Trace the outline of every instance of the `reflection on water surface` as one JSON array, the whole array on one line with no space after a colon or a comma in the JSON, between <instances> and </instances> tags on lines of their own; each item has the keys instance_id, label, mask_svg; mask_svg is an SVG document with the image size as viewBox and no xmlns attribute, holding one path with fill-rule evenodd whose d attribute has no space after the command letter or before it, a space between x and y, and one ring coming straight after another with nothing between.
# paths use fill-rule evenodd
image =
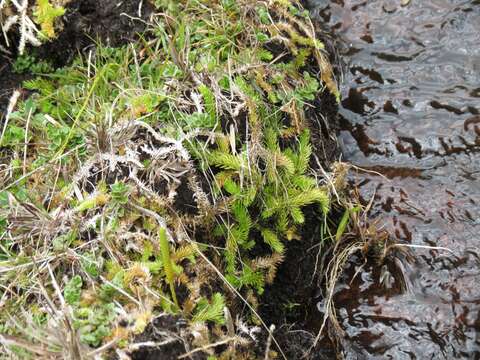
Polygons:
<instances>
[{"instance_id":1,"label":"reflection on water surface","mask_svg":"<svg viewBox=\"0 0 480 360\"><path fill-rule=\"evenodd\" d=\"M386 270L367 268L350 283L349 278L362 263L351 260L343 287L337 290L336 301L340 321L346 333L345 352L346 359L437 359L480 358L480 55L480 1L448 0L412 0L404 7L401 0L327 1L310 1L314 7L314 14L328 24L332 32L345 43L341 52L347 64L342 85L343 100L341 109L343 150L345 158L357 166L383 173L386 179L371 173L352 174L352 180L361 190L362 197L368 200L375 195L373 216L379 216L397 241L410 244L449 247L455 254L437 250L415 249L416 263L400 263L406 276L406 290L396 275L380 284L380 278L385 279Z\"/></svg>"}]
</instances>

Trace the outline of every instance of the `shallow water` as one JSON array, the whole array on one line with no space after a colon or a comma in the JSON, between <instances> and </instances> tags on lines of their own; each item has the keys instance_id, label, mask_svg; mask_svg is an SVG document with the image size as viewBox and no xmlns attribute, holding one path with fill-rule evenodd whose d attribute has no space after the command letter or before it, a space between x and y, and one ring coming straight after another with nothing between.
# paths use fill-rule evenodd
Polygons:
<instances>
[{"instance_id":1,"label":"shallow water","mask_svg":"<svg viewBox=\"0 0 480 360\"><path fill-rule=\"evenodd\" d=\"M393 269L389 280L380 285L380 280L387 272L367 266L351 283L349 278L362 263L353 259L336 294L338 316L345 333L344 354L347 359L439 359L480 358L480 1L450 0L411 0L406 6L402 0L346 0L329 1L313 0L314 13L328 25L335 36L342 39L341 56L348 63L342 81L342 139L345 159L357 166L384 174L386 178L366 172L353 174L351 179L367 202L374 195L372 216L377 217L397 242L423 246L447 247L453 251L414 248L415 262L397 261L405 276L406 283L401 287L401 277Z\"/></svg>"}]
</instances>

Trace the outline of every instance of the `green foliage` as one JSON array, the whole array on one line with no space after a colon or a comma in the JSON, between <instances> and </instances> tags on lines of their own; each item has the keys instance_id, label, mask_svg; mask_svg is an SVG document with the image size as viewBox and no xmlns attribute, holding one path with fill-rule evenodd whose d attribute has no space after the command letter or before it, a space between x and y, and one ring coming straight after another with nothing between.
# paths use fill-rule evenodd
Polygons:
<instances>
[{"instance_id":1,"label":"green foliage","mask_svg":"<svg viewBox=\"0 0 480 360\"><path fill-rule=\"evenodd\" d=\"M286 150L286 155L291 159L294 164L295 172L298 175L303 175L308 169L310 158L312 154L312 148L310 142L310 134L307 129L300 134L299 139L298 145L297 152L290 151Z\"/></svg>"},{"instance_id":2,"label":"green foliage","mask_svg":"<svg viewBox=\"0 0 480 360\"><path fill-rule=\"evenodd\" d=\"M70 247L77 237L77 233L73 229L66 234L62 234L54 238L52 242L55 251L61 252L66 250Z\"/></svg>"},{"instance_id":3,"label":"green foliage","mask_svg":"<svg viewBox=\"0 0 480 360\"><path fill-rule=\"evenodd\" d=\"M279 253L283 253L284 251L284 246L283 244L276 233L270 229L266 228L261 228L261 232L264 242L268 244L272 249L274 251Z\"/></svg>"},{"instance_id":4,"label":"green foliage","mask_svg":"<svg viewBox=\"0 0 480 360\"><path fill-rule=\"evenodd\" d=\"M84 271L89 275L95 278L99 276L103 267L103 258L99 257L92 253L85 253L81 258L80 262Z\"/></svg>"},{"instance_id":5,"label":"green foliage","mask_svg":"<svg viewBox=\"0 0 480 360\"><path fill-rule=\"evenodd\" d=\"M74 312L74 326L78 331L80 335L80 341L91 346L97 346L101 344L104 338L111 334L112 324L116 317L115 305L112 303L108 303L104 304L98 304L91 306L77 308Z\"/></svg>"},{"instance_id":6,"label":"green foliage","mask_svg":"<svg viewBox=\"0 0 480 360\"><path fill-rule=\"evenodd\" d=\"M27 73L49 73L53 71L53 67L49 62L42 60L37 60L34 56L25 54L23 55L18 55L13 64L13 72L20 74Z\"/></svg>"},{"instance_id":7,"label":"green foliage","mask_svg":"<svg viewBox=\"0 0 480 360\"><path fill-rule=\"evenodd\" d=\"M129 192L130 190L128 185L122 182L117 181L112 185L110 185L111 191L111 195L113 202L120 205L124 205L128 203Z\"/></svg>"},{"instance_id":8,"label":"green foliage","mask_svg":"<svg viewBox=\"0 0 480 360\"><path fill-rule=\"evenodd\" d=\"M84 138L79 130L73 130L67 126L58 126L46 125L46 137L50 142L49 149L53 155L55 153L64 145L68 148L73 148L80 145L84 145Z\"/></svg>"},{"instance_id":9,"label":"green foliage","mask_svg":"<svg viewBox=\"0 0 480 360\"><path fill-rule=\"evenodd\" d=\"M170 246L167 237L165 228L160 228L159 233L160 250L161 250L163 265L166 278L167 282L169 285L172 298L177 308L179 308L179 306L175 290L174 277L175 277L174 266L170 254Z\"/></svg>"},{"instance_id":10,"label":"green foliage","mask_svg":"<svg viewBox=\"0 0 480 360\"><path fill-rule=\"evenodd\" d=\"M255 290L259 295L263 294L265 285L265 276L263 272L259 270L254 270L249 266L244 263L241 269L234 273L227 273L226 277L230 284L239 289L246 287L255 289Z\"/></svg>"},{"instance_id":11,"label":"green foliage","mask_svg":"<svg viewBox=\"0 0 480 360\"><path fill-rule=\"evenodd\" d=\"M264 271L251 268L244 263L240 266L242 257L248 257L248 252L253 249L257 241L262 240L276 253L283 254L285 248L283 241L295 237L297 227L305 222L304 207L317 203L323 216L329 212L330 200L328 190L318 186L315 178L308 175L310 158L312 154L309 131L305 129L299 134L297 143L286 147L279 146L282 139L281 125L275 109L271 109L268 116L263 116L263 150L259 159L264 163L263 169L252 166L252 161L248 162L249 155L247 151L232 153L231 147L218 142L216 148L206 152L207 165L220 170L216 177L222 194L229 196L231 225L218 228L217 234L225 238L225 255L227 278L231 284L240 288L251 286L261 293L264 286ZM259 112L267 111L262 105L262 98L258 91L244 79L239 77L235 80L238 87L259 106ZM296 90L293 95L298 101L307 102L317 90L318 83L305 76L308 80L304 88ZM261 214L252 218L251 214Z\"/></svg>"},{"instance_id":12,"label":"green foliage","mask_svg":"<svg viewBox=\"0 0 480 360\"><path fill-rule=\"evenodd\" d=\"M25 89L38 92L44 96L47 96L53 93L55 89L54 87L54 83L46 79L41 77L37 77L37 78L29 80L23 82L23 86ZM36 99L37 101L40 99Z\"/></svg>"},{"instance_id":13,"label":"green foliage","mask_svg":"<svg viewBox=\"0 0 480 360\"><path fill-rule=\"evenodd\" d=\"M176 0L155 0L154 3L157 9L164 11L167 13L174 15L178 14L179 10L179 2Z\"/></svg>"},{"instance_id":14,"label":"green foliage","mask_svg":"<svg viewBox=\"0 0 480 360\"><path fill-rule=\"evenodd\" d=\"M66 302L70 305L78 304L79 300L80 302L81 290L83 283L82 278L78 275L77 275L70 279L70 280L66 285L64 291L64 297Z\"/></svg>"},{"instance_id":15,"label":"green foliage","mask_svg":"<svg viewBox=\"0 0 480 360\"><path fill-rule=\"evenodd\" d=\"M234 155L227 153L219 151L212 151L208 153L208 161L210 166L215 166L227 170L233 170L240 171L243 165L243 161L241 157L237 155Z\"/></svg>"},{"instance_id":16,"label":"green foliage","mask_svg":"<svg viewBox=\"0 0 480 360\"><path fill-rule=\"evenodd\" d=\"M207 115L209 119L208 125L209 123L211 128L215 125L216 119L216 101L215 97L213 93L208 87L203 84L199 86L200 95L201 94L202 96L204 101L205 109Z\"/></svg>"},{"instance_id":17,"label":"green foliage","mask_svg":"<svg viewBox=\"0 0 480 360\"><path fill-rule=\"evenodd\" d=\"M210 301L205 298L201 298L197 304L194 315L192 321L201 323L209 321L218 324L223 325L225 322L224 313L225 303L225 299L223 295L219 293L214 293Z\"/></svg>"},{"instance_id":18,"label":"green foliage","mask_svg":"<svg viewBox=\"0 0 480 360\"><path fill-rule=\"evenodd\" d=\"M109 283L102 284L99 294L99 298L104 301L107 302L119 294L118 289L124 289L124 280L125 272L122 268L115 267L116 270L110 269L109 273L110 272L116 271L112 279Z\"/></svg>"},{"instance_id":19,"label":"green foliage","mask_svg":"<svg viewBox=\"0 0 480 360\"><path fill-rule=\"evenodd\" d=\"M341 219L336 232L335 239L337 242L341 240L342 237L345 232L348 225L350 221L350 218L352 214L360 211L360 207L356 206L352 208L347 208L344 212Z\"/></svg>"},{"instance_id":20,"label":"green foliage","mask_svg":"<svg viewBox=\"0 0 480 360\"><path fill-rule=\"evenodd\" d=\"M8 126L5 132L0 145L2 146L9 147L14 147L25 143L25 129L15 125L11 125L9 126Z\"/></svg>"},{"instance_id":21,"label":"green foliage","mask_svg":"<svg viewBox=\"0 0 480 360\"><path fill-rule=\"evenodd\" d=\"M262 24L266 25L270 24L271 20L270 19L270 15L266 7L262 5L258 6L257 5L256 11L259 17Z\"/></svg>"},{"instance_id":22,"label":"green foliage","mask_svg":"<svg viewBox=\"0 0 480 360\"><path fill-rule=\"evenodd\" d=\"M290 90L278 93L278 97L282 100L283 103L287 103L293 100L302 109L304 104L314 100L318 93L320 88L320 85L317 79L313 77L306 71L303 75L304 82L302 85Z\"/></svg>"},{"instance_id":23,"label":"green foliage","mask_svg":"<svg viewBox=\"0 0 480 360\"><path fill-rule=\"evenodd\" d=\"M155 110L160 104L164 100L163 96L157 94L147 93L146 93L132 97L130 101L129 100L130 105L133 115L137 117L154 112Z\"/></svg>"},{"instance_id":24,"label":"green foliage","mask_svg":"<svg viewBox=\"0 0 480 360\"><path fill-rule=\"evenodd\" d=\"M37 0L37 6L34 12L35 21L39 24L41 28L41 32L46 38L51 39L55 37L55 30L54 26L55 20L65 14L65 10L62 6L55 7L51 4L49 0Z\"/></svg>"}]
</instances>

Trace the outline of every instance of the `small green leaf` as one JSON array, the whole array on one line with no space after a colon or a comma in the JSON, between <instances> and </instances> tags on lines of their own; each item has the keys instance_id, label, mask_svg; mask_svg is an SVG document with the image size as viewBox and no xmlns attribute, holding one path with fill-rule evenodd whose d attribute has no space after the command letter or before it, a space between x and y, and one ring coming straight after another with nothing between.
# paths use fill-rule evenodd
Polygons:
<instances>
[{"instance_id":1,"label":"small green leaf","mask_svg":"<svg viewBox=\"0 0 480 360\"><path fill-rule=\"evenodd\" d=\"M194 323L210 321L214 322L221 325L225 323L224 313L225 301L223 295L219 293L215 293L212 297L210 303L207 299L203 298L199 301L195 309L195 313L192 320Z\"/></svg>"},{"instance_id":2,"label":"small green leaf","mask_svg":"<svg viewBox=\"0 0 480 360\"><path fill-rule=\"evenodd\" d=\"M257 12L257 13L260 19L260 22L265 25L270 24L270 18L269 13L265 6L259 6L256 8Z\"/></svg>"},{"instance_id":3,"label":"small green leaf","mask_svg":"<svg viewBox=\"0 0 480 360\"><path fill-rule=\"evenodd\" d=\"M267 42L269 40L269 36L266 34L261 32L257 32L256 34L256 38L258 41L264 43L262 42Z\"/></svg>"},{"instance_id":4,"label":"small green leaf","mask_svg":"<svg viewBox=\"0 0 480 360\"><path fill-rule=\"evenodd\" d=\"M174 278L175 274L173 265L170 254L170 246L167 237L165 228L160 228L159 233L159 239L163 265L167 281L169 285L172 298L177 308L179 308L179 306L176 295L174 284Z\"/></svg>"},{"instance_id":5,"label":"small green leaf","mask_svg":"<svg viewBox=\"0 0 480 360\"><path fill-rule=\"evenodd\" d=\"M111 196L113 201L118 204L124 205L128 203L128 198L129 186L122 182L121 182L116 181L113 185L110 185L111 191Z\"/></svg>"},{"instance_id":6,"label":"small green leaf","mask_svg":"<svg viewBox=\"0 0 480 360\"><path fill-rule=\"evenodd\" d=\"M344 233L349 222L350 216L350 211L347 209L346 209L342 217L336 232L336 234L335 238L337 242L340 241L340 240Z\"/></svg>"},{"instance_id":7,"label":"small green leaf","mask_svg":"<svg viewBox=\"0 0 480 360\"><path fill-rule=\"evenodd\" d=\"M80 301L81 291L83 284L82 278L78 275L75 275L66 285L64 291L64 297L66 302L70 305L74 305L78 303Z\"/></svg>"},{"instance_id":8,"label":"small green leaf","mask_svg":"<svg viewBox=\"0 0 480 360\"><path fill-rule=\"evenodd\" d=\"M217 112L216 107L216 100L215 96L211 90L205 85L201 84L198 89L203 98L204 102L205 110L208 115L210 119L210 123L215 123L216 113Z\"/></svg>"},{"instance_id":9,"label":"small green leaf","mask_svg":"<svg viewBox=\"0 0 480 360\"><path fill-rule=\"evenodd\" d=\"M276 233L271 230L267 228L261 228L261 233L266 244L267 243L275 252L282 253L284 252L284 246L280 240L279 239Z\"/></svg>"},{"instance_id":10,"label":"small green leaf","mask_svg":"<svg viewBox=\"0 0 480 360\"><path fill-rule=\"evenodd\" d=\"M89 275L95 278L99 276L100 274L101 268L103 268L103 259L104 258L95 256L93 253L87 253L82 256L80 262L84 271Z\"/></svg>"}]
</instances>

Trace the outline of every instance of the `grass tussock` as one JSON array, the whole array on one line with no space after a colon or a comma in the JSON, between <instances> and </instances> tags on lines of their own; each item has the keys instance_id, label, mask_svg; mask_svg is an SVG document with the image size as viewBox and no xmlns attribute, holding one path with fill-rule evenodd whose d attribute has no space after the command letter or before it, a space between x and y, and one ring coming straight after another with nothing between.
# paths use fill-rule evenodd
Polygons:
<instances>
[{"instance_id":1,"label":"grass tussock","mask_svg":"<svg viewBox=\"0 0 480 360\"><path fill-rule=\"evenodd\" d=\"M201 353L222 358L257 358L253 347L261 320L255 315L259 295L273 282L289 241L297 240L305 220L304 207L313 207L326 226L330 210L338 198L345 170L320 176L309 167L314 154L305 112L324 90L339 96L329 63L307 14L297 3L284 0L268 1L156 0L158 14L140 43L115 49L100 46L68 67L23 83L32 94L22 101L16 92L3 122L0 140L0 308L0 342L6 355L22 358L89 358L116 354L124 358L142 346L134 342L151 325L168 315L185 321L180 330L162 332L152 347L181 346L183 357ZM242 300L249 306L244 311L230 312Z\"/></svg>"}]
</instances>

